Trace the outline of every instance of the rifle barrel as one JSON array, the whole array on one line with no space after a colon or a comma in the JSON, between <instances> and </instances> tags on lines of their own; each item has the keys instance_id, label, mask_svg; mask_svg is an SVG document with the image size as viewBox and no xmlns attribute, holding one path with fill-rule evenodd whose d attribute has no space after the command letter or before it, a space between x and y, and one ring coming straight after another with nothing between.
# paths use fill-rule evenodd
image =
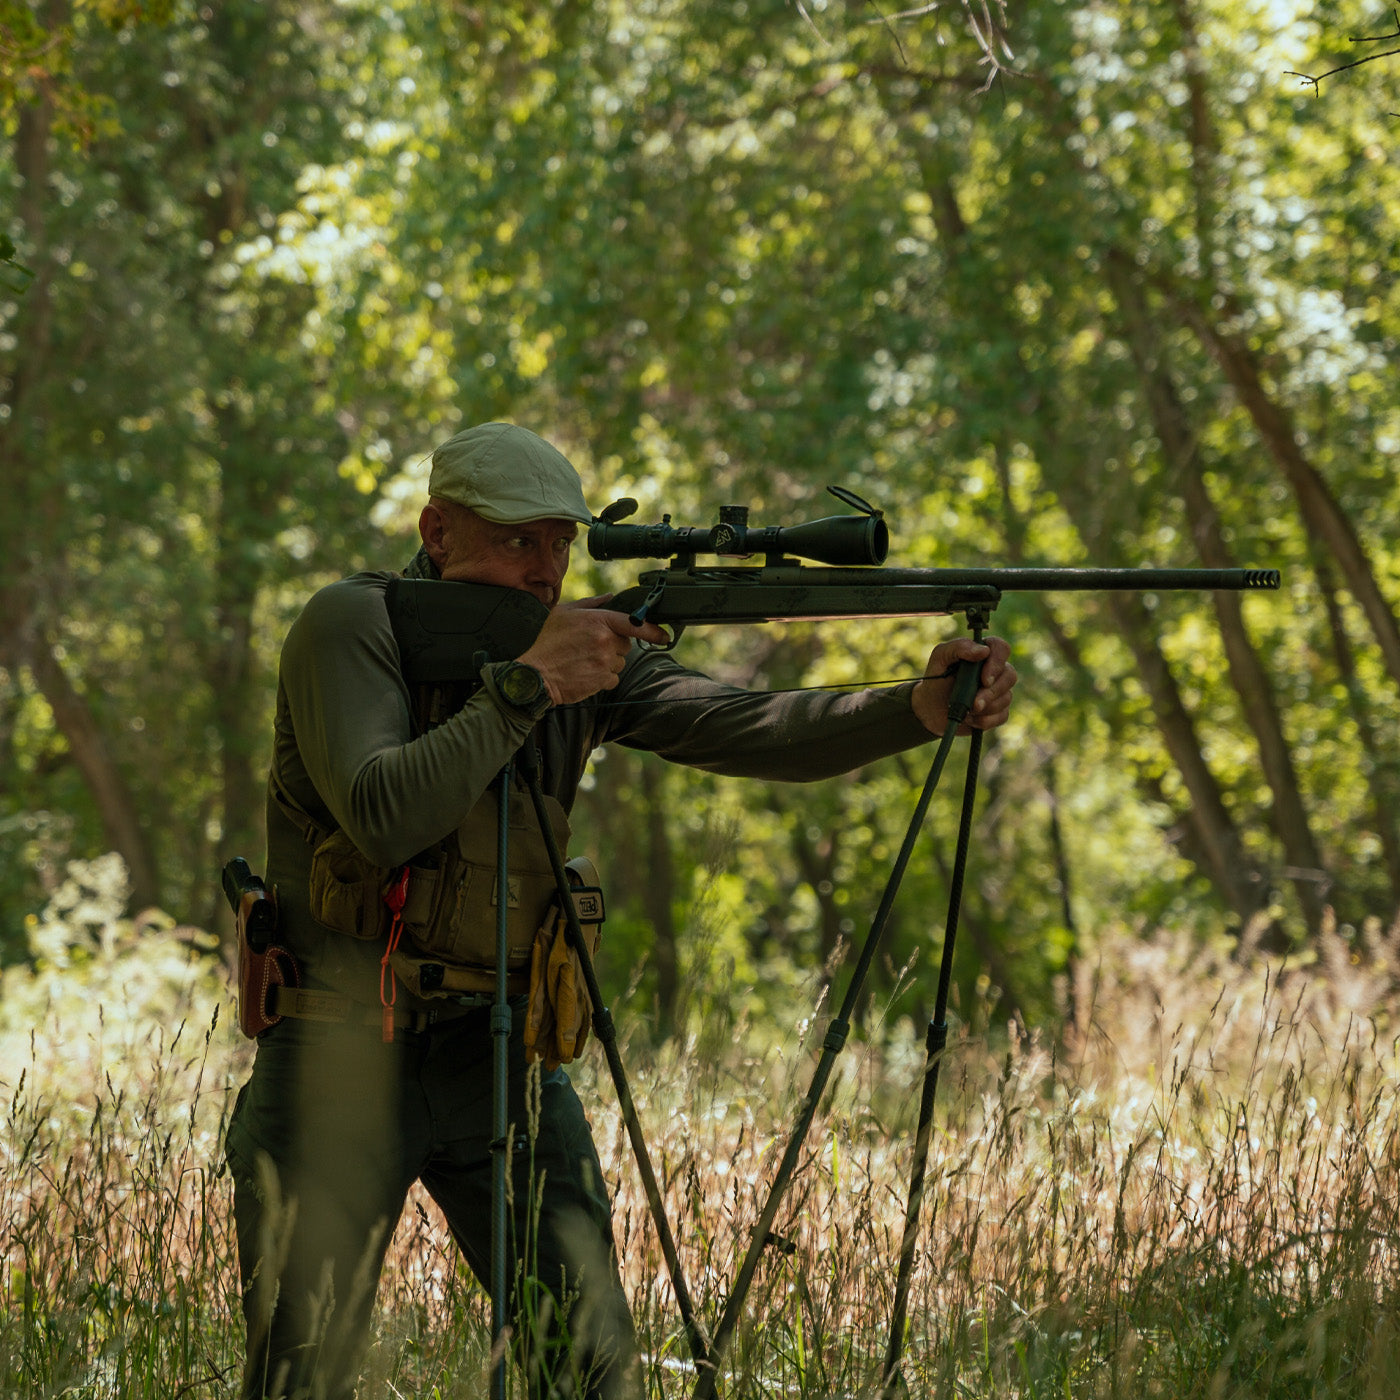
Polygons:
<instances>
[{"instance_id":1,"label":"rifle barrel","mask_svg":"<svg viewBox=\"0 0 1400 1400\"><path fill-rule=\"evenodd\" d=\"M1220 590L1277 590L1280 586L1280 572L1272 569L1230 568L1097 568L1013 567L1005 568L947 568L881 569L890 584L988 585L1003 591L1140 591L1201 589ZM863 570L831 571L851 575L831 582L856 582Z\"/></svg>"},{"instance_id":2,"label":"rifle barrel","mask_svg":"<svg viewBox=\"0 0 1400 1400\"><path fill-rule=\"evenodd\" d=\"M1253 568L1037 567L944 568L938 567L829 567L804 565L789 560L762 567L732 567L674 569L642 573L639 582L645 588L664 582L666 587L727 585L774 590L780 587L825 588L897 588L930 587L960 589L983 587L1003 591L1277 590L1280 586L1279 570Z\"/></svg>"},{"instance_id":3,"label":"rifle barrel","mask_svg":"<svg viewBox=\"0 0 1400 1400\"><path fill-rule=\"evenodd\" d=\"M813 567L786 561L770 566L708 569L673 569L643 573L638 584L615 595L608 605L638 621L645 617L662 625L727 624L780 620L931 615L994 609L1006 591L1129 591L1278 589L1281 577L1275 569L1114 568L907 568Z\"/></svg>"}]
</instances>

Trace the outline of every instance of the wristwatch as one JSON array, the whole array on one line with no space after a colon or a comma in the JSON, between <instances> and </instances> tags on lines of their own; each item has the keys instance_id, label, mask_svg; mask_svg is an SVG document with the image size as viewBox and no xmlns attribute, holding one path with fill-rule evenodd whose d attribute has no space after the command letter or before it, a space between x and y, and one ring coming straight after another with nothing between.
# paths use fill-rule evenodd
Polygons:
<instances>
[{"instance_id":1,"label":"wristwatch","mask_svg":"<svg viewBox=\"0 0 1400 1400\"><path fill-rule=\"evenodd\" d=\"M538 718L549 709L552 703L544 678L534 666L517 661L509 661L496 672L494 677L498 693L511 707L534 718Z\"/></svg>"}]
</instances>

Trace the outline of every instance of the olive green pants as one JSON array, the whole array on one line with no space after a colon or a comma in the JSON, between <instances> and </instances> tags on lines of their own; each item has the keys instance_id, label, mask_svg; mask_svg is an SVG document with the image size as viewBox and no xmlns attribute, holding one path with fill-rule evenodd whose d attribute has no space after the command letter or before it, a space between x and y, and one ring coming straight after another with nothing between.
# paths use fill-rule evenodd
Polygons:
<instances>
[{"instance_id":1,"label":"olive green pants","mask_svg":"<svg viewBox=\"0 0 1400 1400\"><path fill-rule=\"evenodd\" d=\"M488 1007L419 1033L399 1031L393 1044L384 1044L377 1029L285 1020L262 1035L251 1077L240 1093L227 1136L248 1343L244 1398L315 1396L338 1400L353 1394L385 1251L412 1182L419 1179L442 1210L465 1260L487 1289L491 1270L493 1076ZM564 1071L527 1073L522 1036L523 1007L514 1002L509 1104L513 1190L509 1266L516 1347L532 1396L608 1398L632 1394L635 1349L630 1312L618 1278L607 1197L597 1154L579 1099ZM538 1101L532 1112L529 1089L538 1077Z\"/></svg>"}]
</instances>

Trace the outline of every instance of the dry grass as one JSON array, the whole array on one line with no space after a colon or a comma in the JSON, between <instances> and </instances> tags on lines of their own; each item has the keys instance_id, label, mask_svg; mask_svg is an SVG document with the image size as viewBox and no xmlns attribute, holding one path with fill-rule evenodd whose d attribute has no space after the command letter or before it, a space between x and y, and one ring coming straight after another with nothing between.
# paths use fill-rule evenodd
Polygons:
<instances>
[{"instance_id":1,"label":"dry grass","mask_svg":"<svg viewBox=\"0 0 1400 1400\"><path fill-rule=\"evenodd\" d=\"M1390 1396L1400 1392L1400 1119L1397 1115L1396 976L1389 943L1373 930L1354 947L1333 936L1314 966L1246 969L1162 938L1105 940L1088 1031L1071 1050L1015 1026L988 1036L957 1028L943 1072L925 1219L907 1336L905 1379L913 1396ZM154 973L151 937L109 918L86 958L7 977L1 991L0 1375L5 1396L231 1396L238 1356L232 1236L216 1146L250 1050L212 1018L219 987L203 959L167 936ZM895 1023L882 1044L848 1048L777 1230L791 1250L768 1250L729 1359L728 1395L863 1396L875 1393L886 1338L922 1061L922 1029ZM717 1316L813 1063L811 1044L766 1042L742 1023L686 1045L625 1053L693 1293L706 1319ZM430 1202L413 1200L396 1235L362 1395L478 1396L488 1355L485 1300L461 1272ZM617 1195L615 1221L655 1397L690 1391L678 1318L605 1075L591 1057L577 1073Z\"/></svg>"}]
</instances>

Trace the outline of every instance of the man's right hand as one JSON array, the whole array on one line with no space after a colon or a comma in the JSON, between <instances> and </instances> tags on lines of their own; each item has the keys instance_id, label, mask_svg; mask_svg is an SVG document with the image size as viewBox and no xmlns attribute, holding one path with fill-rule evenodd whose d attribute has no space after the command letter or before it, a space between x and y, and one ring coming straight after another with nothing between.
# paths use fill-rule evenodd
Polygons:
<instances>
[{"instance_id":1,"label":"man's right hand","mask_svg":"<svg viewBox=\"0 0 1400 1400\"><path fill-rule=\"evenodd\" d=\"M554 607L534 643L518 660L540 671L554 705L573 703L616 686L633 641L667 642L667 634L654 623L632 624L624 613L612 611L604 607L613 595L606 594Z\"/></svg>"}]
</instances>

